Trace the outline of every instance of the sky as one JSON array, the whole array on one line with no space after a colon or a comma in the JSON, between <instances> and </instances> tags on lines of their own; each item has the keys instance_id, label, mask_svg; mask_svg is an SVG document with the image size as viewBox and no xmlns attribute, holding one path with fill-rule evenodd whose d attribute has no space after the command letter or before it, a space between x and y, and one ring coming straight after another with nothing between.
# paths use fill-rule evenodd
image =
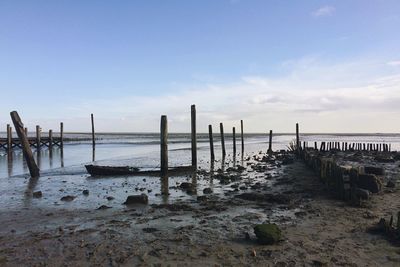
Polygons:
<instances>
[{"instance_id":1,"label":"sky","mask_svg":"<svg viewBox=\"0 0 400 267\"><path fill-rule=\"evenodd\" d=\"M245 132L293 132L298 121L302 132L351 133L400 132L400 0L299 1L279 0L214 0L78 1L41 1L0 0L0 132L10 121L9 111L17 110L25 125L32 130L38 123L45 129L58 130L59 122L63 120L65 131L91 131L90 114L94 113L97 132L159 132L161 115L168 115L169 132L190 132L190 104L196 104L198 132L206 132L209 123L217 127L220 121L229 129L244 120Z\"/></svg>"}]
</instances>

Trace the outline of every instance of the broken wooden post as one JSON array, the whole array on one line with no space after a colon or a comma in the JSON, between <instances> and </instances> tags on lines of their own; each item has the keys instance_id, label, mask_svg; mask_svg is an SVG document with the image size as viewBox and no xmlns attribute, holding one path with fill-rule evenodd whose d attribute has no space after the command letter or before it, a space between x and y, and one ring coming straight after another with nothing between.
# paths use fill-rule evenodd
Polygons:
<instances>
[{"instance_id":1,"label":"broken wooden post","mask_svg":"<svg viewBox=\"0 0 400 267\"><path fill-rule=\"evenodd\" d=\"M221 139L222 153L222 157L225 158L226 154L225 145L224 132L223 127L223 123L220 123L220 131Z\"/></svg>"},{"instance_id":2,"label":"broken wooden post","mask_svg":"<svg viewBox=\"0 0 400 267\"><path fill-rule=\"evenodd\" d=\"M214 150L213 140L212 125L209 125L208 127L209 131L209 135L210 149L211 162L213 163L215 159Z\"/></svg>"},{"instance_id":3,"label":"broken wooden post","mask_svg":"<svg viewBox=\"0 0 400 267\"><path fill-rule=\"evenodd\" d=\"M299 125L300 124L296 123L296 146L298 151L300 150L300 146L299 131Z\"/></svg>"},{"instance_id":4,"label":"broken wooden post","mask_svg":"<svg viewBox=\"0 0 400 267\"><path fill-rule=\"evenodd\" d=\"M233 155L235 158L236 154L236 139L235 126L234 128L233 126L232 131L233 137L232 135L233 141Z\"/></svg>"},{"instance_id":5,"label":"broken wooden post","mask_svg":"<svg viewBox=\"0 0 400 267\"><path fill-rule=\"evenodd\" d=\"M25 126L24 131L26 136L28 137L28 128L26 127Z\"/></svg>"},{"instance_id":6,"label":"broken wooden post","mask_svg":"<svg viewBox=\"0 0 400 267\"><path fill-rule=\"evenodd\" d=\"M63 122L61 122L60 125L60 142L59 145L60 143L60 148L63 148Z\"/></svg>"},{"instance_id":7,"label":"broken wooden post","mask_svg":"<svg viewBox=\"0 0 400 267\"><path fill-rule=\"evenodd\" d=\"M192 105L191 108L191 142L192 160L192 165L193 167L197 167L197 145L196 126L196 109L195 105Z\"/></svg>"},{"instance_id":8,"label":"broken wooden post","mask_svg":"<svg viewBox=\"0 0 400 267\"><path fill-rule=\"evenodd\" d=\"M274 131L270 130L269 135L269 144L267 153L271 154L272 152L272 136L273 132Z\"/></svg>"},{"instance_id":9,"label":"broken wooden post","mask_svg":"<svg viewBox=\"0 0 400 267\"><path fill-rule=\"evenodd\" d=\"M40 150L41 144L41 133L40 126L38 125L36 125L36 146L37 150Z\"/></svg>"},{"instance_id":10,"label":"broken wooden post","mask_svg":"<svg viewBox=\"0 0 400 267\"><path fill-rule=\"evenodd\" d=\"M24 154L25 159L28 166L31 177L37 177L41 174L40 173L39 169L36 164L30 147L29 142L24 132L23 124L17 112L13 110L10 114L11 117L16 131L21 143Z\"/></svg>"},{"instance_id":11,"label":"broken wooden post","mask_svg":"<svg viewBox=\"0 0 400 267\"><path fill-rule=\"evenodd\" d=\"M317 150L318 150L318 146L316 140L314 143L314 149Z\"/></svg>"},{"instance_id":12,"label":"broken wooden post","mask_svg":"<svg viewBox=\"0 0 400 267\"><path fill-rule=\"evenodd\" d=\"M243 156L244 150L244 133L243 124L243 120L241 120L241 152Z\"/></svg>"},{"instance_id":13,"label":"broken wooden post","mask_svg":"<svg viewBox=\"0 0 400 267\"><path fill-rule=\"evenodd\" d=\"M49 141L49 146L48 146L51 151L53 144L53 139L52 130L49 130L48 140L49 138L48 143Z\"/></svg>"},{"instance_id":14,"label":"broken wooden post","mask_svg":"<svg viewBox=\"0 0 400 267\"><path fill-rule=\"evenodd\" d=\"M162 115L161 117L160 134L161 154L161 172L162 174L166 174L168 171L168 132L167 117L166 115Z\"/></svg>"},{"instance_id":15,"label":"broken wooden post","mask_svg":"<svg viewBox=\"0 0 400 267\"><path fill-rule=\"evenodd\" d=\"M91 118L92 134L92 145L94 149L95 146L95 133L94 122L94 118L93 114L91 114Z\"/></svg>"},{"instance_id":16,"label":"broken wooden post","mask_svg":"<svg viewBox=\"0 0 400 267\"><path fill-rule=\"evenodd\" d=\"M7 150L10 151L12 150L12 129L8 123L7 125Z\"/></svg>"}]
</instances>

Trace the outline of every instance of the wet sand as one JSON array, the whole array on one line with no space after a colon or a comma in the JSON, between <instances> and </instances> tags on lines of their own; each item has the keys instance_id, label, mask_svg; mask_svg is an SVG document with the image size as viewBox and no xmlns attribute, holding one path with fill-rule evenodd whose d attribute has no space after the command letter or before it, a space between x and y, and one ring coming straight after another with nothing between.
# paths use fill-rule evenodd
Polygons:
<instances>
[{"instance_id":1,"label":"wet sand","mask_svg":"<svg viewBox=\"0 0 400 267\"><path fill-rule=\"evenodd\" d=\"M207 172L200 171L196 177L170 178L169 191L176 191L174 201L155 201L151 197L149 205L123 206L122 199L126 196L118 196L104 190L89 195L98 194L89 200L78 194L83 187L70 192L60 192L56 190L44 191L42 198L31 200L46 203L57 202L57 205L36 205L32 207L20 206L2 211L0 219L0 265L9 266L178 266L374 266L400 266L400 249L381 236L368 233L367 229L378 222L380 217L387 217L400 209L399 191L387 188L381 193L374 195L366 207L353 207L333 197L320 182L318 177L299 160L287 165L281 165L281 161L262 162L249 160L247 164L247 170L242 172L232 169L228 173L232 177L227 181L216 173L212 176ZM284 239L276 245L258 245L253 230L254 225L265 222L276 222L283 231ZM196 190L182 190L179 185L186 181L197 184ZM73 193L76 199L68 203L60 202L60 196ZM210 188L213 193L203 194L204 188ZM133 185L127 187L129 193L135 193ZM115 199L109 201L104 198L111 194Z\"/></svg>"}]
</instances>

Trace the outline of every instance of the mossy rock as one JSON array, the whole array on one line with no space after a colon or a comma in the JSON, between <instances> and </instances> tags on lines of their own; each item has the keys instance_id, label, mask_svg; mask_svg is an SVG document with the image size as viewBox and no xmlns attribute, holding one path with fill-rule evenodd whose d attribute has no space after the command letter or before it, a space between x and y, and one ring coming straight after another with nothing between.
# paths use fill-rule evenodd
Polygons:
<instances>
[{"instance_id":1,"label":"mossy rock","mask_svg":"<svg viewBox=\"0 0 400 267\"><path fill-rule=\"evenodd\" d=\"M270 245L276 243L280 241L282 237L282 234L280 228L275 224L260 224L254 227L255 236L256 235L258 239L258 243L265 245Z\"/></svg>"}]
</instances>

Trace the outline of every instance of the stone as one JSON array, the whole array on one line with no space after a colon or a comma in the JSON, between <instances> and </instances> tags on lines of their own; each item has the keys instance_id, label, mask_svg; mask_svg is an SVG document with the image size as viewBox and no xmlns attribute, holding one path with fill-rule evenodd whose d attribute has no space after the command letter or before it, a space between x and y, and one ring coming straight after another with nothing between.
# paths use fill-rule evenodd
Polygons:
<instances>
[{"instance_id":1,"label":"stone","mask_svg":"<svg viewBox=\"0 0 400 267\"><path fill-rule=\"evenodd\" d=\"M127 205L136 204L148 204L148 196L146 194L143 194L139 195L132 195L128 196L126 200L123 204Z\"/></svg>"},{"instance_id":2,"label":"stone","mask_svg":"<svg viewBox=\"0 0 400 267\"><path fill-rule=\"evenodd\" d=\"M42 196L42 192L41 191L37 191L33 193L33 197L36 198L41 198Z\"/></svg>"},{"instance_id":3,"label":"stone","mask_svg":"<svg viewBox=\"0 0 400 267\"><path fill-rule=\"evenodd\" d=\"M109 201L111 201L115 199L115 198L111 196L107 196L107 198L105 198Z\"/></svg>"},{"instance_id":4,"label":"stone","mask_svg":"<svg viewBox=\"0 0 400 267\"><path fill-rule=\"evenodd\" d=\"M192 188L192 183L187 182L183 182L178 186L182 189L183 189L187 190Z\"/></svg>"},{"instance_id":5,"label":"stone","mask_svg":"<svg viewBox=\"0 0 400 267\"><path fill-rule=\"evenodd\" d=\"M85 189L87 190L83 190L82 193L83 195L88 196L89 194L89 190Z\"/></svg>"},{"instance_id":6,"label":"stone","mask_svg":"<svg viewBox=\"0 0 400 267\"><path fill-rule=\"evenodd\" d=\"M270 245L276 243L280 241L282 237L282 234L280 228L275 224L259 224L254 227L254 232L256 236L259 243L265 245Z\"/></svg>"},{"instance_id":7,"label":"stone","mask_svg":"<svg viewBox=\"0 0 400 267\"><path fill-rule=\"evenodd\" d=\"M71 195L66 195L68 196L64 196L59 200L69 202L74 200L76 197Z\"/></svg>"},{"instance_id":8,"label":"stone","mask_svg":"<svg viewBox=\"0 0 400 267\"><path fill-rule=\"evenodd\" d=\"M212 189L210 188L204 188L203 191L204 194L211 194L212 193Z\"/></svg>"},{"instance_id":9,"label":"stone","mask_svg":"<svg viewBox=\"0 0 400 267\"><path fill-rule=\"evenodd\" d=\"M98 209L97 207L97 210L103 210L113 208L105 205L101 205Z\"/></svg>"},{"instance_id":10,"label":"stone","mask_svg":"<svg viewBox=\"0 0 400 267\"><path fill-rule=\"evenodd\" d=\"M360 174L358 177L358 181L357 185L362 189L364 189L368 190L373 193L377 193L381 191L382 187L382 183L381 180L376 177L376 175L372 174Z\"/></svg>"},{"instance_id":11,"label":"stone","mask_svg":"<svg viewBox=\"0 0 400 267\"><path fill-rule=\"evenodd\" d=\"M386 187L391 188L395 188L396 185L394 181L391 180L387 182Z\"/></svg>"}]
</instances>

